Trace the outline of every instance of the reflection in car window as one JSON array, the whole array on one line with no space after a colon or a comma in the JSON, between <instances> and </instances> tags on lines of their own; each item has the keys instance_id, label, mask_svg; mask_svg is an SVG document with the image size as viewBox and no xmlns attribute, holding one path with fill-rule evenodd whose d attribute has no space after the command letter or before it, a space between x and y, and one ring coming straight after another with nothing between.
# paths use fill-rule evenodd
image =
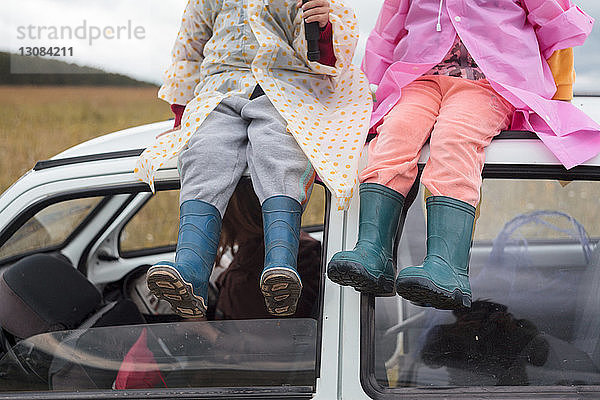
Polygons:
<instances>
[{"instance_id":1,"label":"reflection in car window","mask_svg":"<svg viewBox=\"0 0 600 400\"><path fill-rule=\"evenodd\" d=\"M86 330L54 332L38 335L22 341L12 348L12 352L0 360L0 391L28 391L35 390L72 391L124 389L228 387L287 387L314 387L316 375L317 322L311 319L275 319L264 321L205 321L96 328Z\"/></svg>"},{"instance_id":2,"label":"reflection in car window","mask_svg":"<svg viewBox=\"0 0 600 400\"><path fill-rule=\"evenodd\" d=\"M600 185L596 182L577 181L568 184L547 180L496 180L486 179L482 188L481 216L477 222L470 262L470 274L474 301L470 310L444 311L418 306L396 297L375 299L375 377L381 386L395 388L407 387L490 386L516 385L525 386L600 385L600 250L597 246L600 214L596 202ZM425 217L420 194L408 213L403 236L399 244L398 267L421 264L425 253Z\"/></svg>"},{"instance_id":3,"label":"reflection in car window","mask_svg":"<svg viewBox=\"0 0 600 400\"><path fill-rule=\"evenodd\" d=\"M104 197L90 197L69 200L56 203L49 206L43 209L37 213L15 232L0 248L0 259L18 255L37 250L43 250L61 245L95 208Z\"/></svg>"}]
</instances>

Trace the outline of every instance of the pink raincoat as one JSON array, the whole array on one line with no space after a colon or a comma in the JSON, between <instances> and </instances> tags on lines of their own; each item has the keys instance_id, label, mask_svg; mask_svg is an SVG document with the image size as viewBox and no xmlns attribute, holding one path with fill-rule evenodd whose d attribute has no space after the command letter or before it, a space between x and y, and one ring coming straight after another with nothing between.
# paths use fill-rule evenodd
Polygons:
<instances>
[{"instance_id":1,"label":"pink raincoat","mask_svg":"<svg viewBox=\"0 0 600 400\"><path fill-rule=\"evenodd\" d=\"M377 100L371 122L374 127L401 98L401 89L442 61L452 45L457 33L495 90L516 107L511 129L535 131L546 145L568 169L600 153L600 126L571 103L552 100L556 88L551 71L546 61L555 50L581 45L592 30L593 19L568 0L385 0L378 21L368 40L362 66L370 82L379 85L376 95Z\"/></svg>"}]
</instances>

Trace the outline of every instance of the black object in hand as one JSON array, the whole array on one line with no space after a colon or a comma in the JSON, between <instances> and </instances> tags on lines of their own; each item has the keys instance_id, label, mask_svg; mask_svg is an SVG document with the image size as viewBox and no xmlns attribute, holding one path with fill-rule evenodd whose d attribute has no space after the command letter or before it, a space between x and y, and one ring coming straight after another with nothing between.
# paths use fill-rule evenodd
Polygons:
<instances>
[{"instance_id":1,"label":"black object in hand","mask_svg":"<svg viewBox=\"0 0 600 400\"><path fill-rule=\"evenodd\" d=\"M307 41L307 46L308 50L307 53L307 57L309 61L319 61L320 57L319 43L318 43L320 36L320 29L319 24L317 21L309 23L304 22L305 28L305 37ZM303 0L302 3L303 4L310 0Z\"/></svg>"}]
</instances>

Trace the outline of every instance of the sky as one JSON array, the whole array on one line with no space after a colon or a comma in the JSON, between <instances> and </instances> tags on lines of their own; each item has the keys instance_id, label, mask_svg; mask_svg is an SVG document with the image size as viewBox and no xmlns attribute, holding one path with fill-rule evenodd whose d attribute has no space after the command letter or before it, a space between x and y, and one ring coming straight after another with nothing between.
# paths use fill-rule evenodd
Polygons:
<instances>
[{"instance_id":1,"label":"sky","mask_svg":"<svg viewBox=\"0 0 600 400\"><path fill-rule=\"evenodd\" d=\"M72 48L72 56L57 58L63 61L73 62L81 65L96 67L159 84L162 79L162 74L169 64L171 47L176 36L187 0L33 0L6 1L0 1L0 51L20 52L20 47L26 52L26 47L45 46ZM576 49L576 67L577 73L576 90L600 92L600 26L596 26L583 48ZM365 41L376 20L383 0L346 0L356 11L359 21L361 35L354 62L358 64L364 53ZM576 0L579 6L594 17L600 18L600 0Z\"/></svg>"}]
</instances>

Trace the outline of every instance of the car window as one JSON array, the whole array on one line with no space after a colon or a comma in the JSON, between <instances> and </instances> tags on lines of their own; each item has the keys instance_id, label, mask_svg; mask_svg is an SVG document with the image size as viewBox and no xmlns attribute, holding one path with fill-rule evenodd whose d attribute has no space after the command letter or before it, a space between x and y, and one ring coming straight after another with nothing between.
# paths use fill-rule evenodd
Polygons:
<instances>
[{"instance_id":1,"label":"car window","mask_svg":"<svg viewBox=\"0 0 600 400\"><path fill-rule=\"evenodd\" d=\"M176 246L177 238L179 215L179 190L173 190L171 191L160 191L150 198L125 226L121 233L119 242L121 254L127 257L127 253L135 251L153 249L169 246Z\"/></svg>"},{"instance_id":2,"label":"car window","mask_svg":"<svg viewBox=\"0 0 600 400\"><path fill-rule=\"evenodd\" d=\"M140 389L177 389L179 394L186 397L186 389L212 387L211 398L220 393L227 399L227 389L258 387L267 395L271 386L271 393L309 392L315 381L317 322L312 319L274 319L270 320L222 321L196 321L177 323L93 328L85 330L51 332L31 337L18 343L0 361L0 392L47 391L76 391L81 394L91 391L111 391L111 398L118 394L113 390ZM253 390L254 398L261 392ZM238 389L236 398L242 398ZM194 391L196 399L200 392Z\"/></svg>"},{"instance_id":3,"label":"car window","mask_svg":"<svg viewBox=\"0 0 600 400\"><path fill-rule=\"evenodd\" d=\"M309 201L302 216L302 227L306 229L310 227L320 227L322 229L325 217L326 191L325 187L319 184L315 184Z\"/></svg>"},{"instance_id":4,"label":"car window","mask_svg":"<svg viewBox=\"0 0 600 400\"><path fill-rule=\"evenodd\" d=\"M302 291L295 314L285 317L276 317L268 313L259 282L264 263L264 248L260 205L255 197L241 196L237 189L223 221L223 231L233 242L224 241L209 283L207 313L204 319L186 319L176 314L164 300L159 301L149 291L146 282L147 264L140 265L115 282L110 282L102 287L103 303L81 322L71 322L69 328L86 328L51 332L56 326L29 337L22 331L9 331L0 327L0 391L110 391L114 389L175 389L183 394L188 390L197 395L206 387L211 397L242 398L247 394L254 398L274 398L282 393L293 398L311 398L316 389L316 380L319 368L321 316L323 289L322 231L325 225L326 193L322 186L316 186L307 210L311 210L299 239L298 273L302 282ZM158 192L144 207L149 207L145 217L151 219L139 236L162 229L162 224L173 223L173 219L155 220L151 218L174 215L175 230L178 222L178 200L178 191ZM52 293L51 300L68 301L74 296L59 292ZM164 201L162 214L158 213L153 201ZM6 336L11 347L2 349L2 334ZM244 193L253 193L247 180ZM130 220L130 235L136 233ZM246 227L245 232L236 232L237 227ZM0 284L0 298L4 289ZM49 307L51 319L53 308Z\"/></svg>"},{"instance_id":5,"label":"car window","mask_svg":"<svg viewBox=\"0 0 600 400\"><path fill-rule=\"evenodd\" d=\"M0 247L0 259L6 258L34 251L60 247L64 242L82 223L102 201L103 197L88 197L75 199L54 203L37 212L34 216L30 218Z\"/></svg>"},{"instance_id":6,"label":"car window","mask_svg":"<svg viewBox=\"0 0 600 400\"><path fill-rule=\"evenodd\" d=\"M222 221L221 237L210 282L209 301L209 319L228 319L271 318L265 307L264 298L258 287L264 260L264 248L261 206L249 178L243 178L234 192ZM179 221L179 191L156 192L125 226L120 235L120 253L122 257L129 258L175 251ZM327 196L325 187L316 183L302 217L297 267L303 287L295 316L318 318L322 260L323 236ZM166 301L158 299L150 293L145 281L145 270L143 266L126 277L129 282L131 297L141 310L154 320L168 319L172 311ZM239 293L245 293L245 301L239 302ZM172 260L175 255L170 255L166 261Z\"/></svg>"},{"instance_id":7,"label":"car window","mask_svg":"<svg viewBox=\"0 0 600 400\"><path fill-rule=\"evenodd\" d=\"M600 379L600 249L597 245L600 234L600 209L597 205L600 192L599 182L580 181L485 179L482 188L481 214L476 224L470 261L470 276L474 302L470 310L444 311L415 305L399 297L379 298L375 301L375 335L373 339L374 376L381 387L399 390L409 387L446 388L450 386L544 386L599 385ZM399 268L421 264L426 251L423 197L421 192L408 213L397 256Z\"/></svg>"},{"instance_id":8,"label":"car window","mask_svg":"<svg viewBox=\"0 0 600 400\"><path fill-rule=\"evenodd\" d=\"M179 190L157 192L125 226L120 236L120 253L127 258L128 253L176 246L179 216ZM322 185L316 184L302 216L302 228L311 231L322 231L325 214L325 189Z\"/></svg>"}]
</instances>

